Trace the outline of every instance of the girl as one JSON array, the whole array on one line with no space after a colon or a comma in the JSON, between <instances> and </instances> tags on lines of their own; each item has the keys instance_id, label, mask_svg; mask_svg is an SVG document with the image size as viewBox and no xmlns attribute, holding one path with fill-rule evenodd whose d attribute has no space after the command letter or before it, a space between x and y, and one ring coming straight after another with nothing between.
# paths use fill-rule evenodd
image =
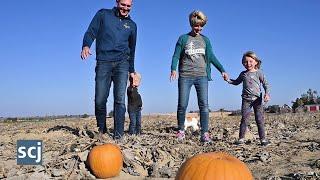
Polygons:
<instances>
[{"instance_id":1,"label":"girl","mask_svg":"<svg viewBox=\"0 0 320 180\"><path fill-rule=\"evenodd\" d=\"M209 39L205 35L200 34L207 21L207 18L202 11L193 11L189 16L189 22L192 30L188 33L180 36L176 45L172 60L171 69L170 80L173 80L177 78L177 74L176 70L179 61L178 95L178 106L177 110L178 128L177 139L182 140L185 138L184 125L187 106L191 87L194 86L197 92L198 104L200 111L201 139L202 142L211 142L211 138L209 137L208 128L209 111L208 104L208 81L211 80L211 64L213 64L221 73L225 80L228 79L228 75L226 74L224 69L213 53Z\"/></svg>"},{"instance_id":2,"label":"girl","mask_svg":"<svg viewBox=\"0 0 320 180\"><path fill-rule=\"evenodd\" d=\"M241 72L236 80L231 79L226 81L231 84L238 85L243 82L242 99L242 105L241 109L242 117L240 126L239 139L235 144L243 144L248 121L250 114L250 110L253 106L255 116L255 120L257 124L258 128L259 137L260 139L261 145L265 146L269 144L269 141L265 137L264 120L263 113L262 98L262 94L260 85L262 85L265 91L264 97L263 98L265 102L270 101L269 89L269 85L263 73L260 69L261 61L254 52L248 51L243 55L242 59L242 63L246 70Z\"/></svg>"}]
</instances>

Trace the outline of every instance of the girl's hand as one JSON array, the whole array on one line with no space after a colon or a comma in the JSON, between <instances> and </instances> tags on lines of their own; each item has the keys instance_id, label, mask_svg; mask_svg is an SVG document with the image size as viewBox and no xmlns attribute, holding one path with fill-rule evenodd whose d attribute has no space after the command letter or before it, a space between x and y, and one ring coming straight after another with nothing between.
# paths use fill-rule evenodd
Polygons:
<instances>
[{"instance_id":1,"label":"girl's hand","mask_svg":"<svg viewBox=\"0 0 320 180\"><path fill-rule=\"evenodd\" d=\"M172 81L176 79L177 79L177 75L176 71L171 71L170 77L170 81Z\"/></svg>"},{"instance_id":2,"label":"girl's hand","mask_svg":"<svg viewBox=\"0 0 320 180\"><path fill-rule=\"evenodd\" d=\"M270 95L269 94L265 94L264 97L264 102L268 102L270 99Z\"/></svg>"}]
</instances>

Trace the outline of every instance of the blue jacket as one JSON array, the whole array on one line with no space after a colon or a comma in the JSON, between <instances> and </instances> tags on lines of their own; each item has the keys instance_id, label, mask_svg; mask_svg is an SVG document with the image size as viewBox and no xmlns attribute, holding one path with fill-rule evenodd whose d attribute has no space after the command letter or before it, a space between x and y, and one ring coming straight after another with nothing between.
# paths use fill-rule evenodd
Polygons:
<instances>
[{"instance_id":1,"label":"blue jacket","mask_svg":"<svg viewBox=\"0 0 320 180\"><path fill-rule=\"evenodd\" d=\"M224 68L223 67L215 56L212 51L212 47L210 41L206 36L202 35L203 38L206 44L205 56L206 64L207 65L206 70L208 78L208 80L212 80L211 75L211 64L213 64L217 69L220 73L225 72ZM176 71L178 64L179 61L182 57L184 53L184 48L188 40L189 34L184 34L180 36L176 44L174 54L172 58L171 69L171 71Z\"/></svg>"},{"instance_id":2,"label":"blue jacket","mask_svg":"<svg viewBox=\"0 0 320 180\"><path fill-rule=\"evenodd\" d=\"M82 47L86 46L90 47L95 39L96 41L96 60L107 61L117 61L125 59L129 60L129 71L130 73L134 72L134 63L135 51L137 32L137 27L135 21L131 20L130 16L126 17L121 17L116 7L112 9L102 9L98 11L92 20L85 34L83 39L83 43Z\"/></svg>"}]
</instances>

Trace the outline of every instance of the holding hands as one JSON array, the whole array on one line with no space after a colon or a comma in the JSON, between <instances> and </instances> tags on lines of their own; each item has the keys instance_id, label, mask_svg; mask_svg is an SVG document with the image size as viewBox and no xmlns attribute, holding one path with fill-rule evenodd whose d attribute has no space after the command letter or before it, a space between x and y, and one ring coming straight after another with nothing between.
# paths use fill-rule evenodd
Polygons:
<instances>
[{"instance_id":1,"label":"holding hands","mask_svg":"<svg viewBox=\"0 0 320 180\"><path fill-rule=\"evenodd\" d=\"M132 79L132 86L134 87L138 87L140 85L141 79L141 75L137 72L133 72L135 73L131 73L129 74Z\"/></svg>"},{"instance_id":2,"label":"holding hands","mask_svg":"<svg viewBox=\"0 0 320 180\"><path fill-rule=\"evenodd\" d=\"M264 96L264 102L268 102L270 99L270 95L266 93Z\"/></svg>"},{"instance_id":3,"label":"holding hands","mask_svg":"<svg viewBox=\"0 0 320 180\"><path fill-rule=\"evenodd\" d=\"M225 81L228 81L229 80L229 76L226 72L222 72L222 76Z\"/></svg>"}]
</instances>

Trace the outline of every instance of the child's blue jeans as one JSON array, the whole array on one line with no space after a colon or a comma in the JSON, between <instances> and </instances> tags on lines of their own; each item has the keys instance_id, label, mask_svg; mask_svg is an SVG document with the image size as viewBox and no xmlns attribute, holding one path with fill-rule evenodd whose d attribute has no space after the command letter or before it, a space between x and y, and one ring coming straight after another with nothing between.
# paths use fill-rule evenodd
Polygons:
<instances>
[{"instance_id":1,"label":"child's blue jeans","mask_svg":"<svg viewBox=\"0 0 320 180\"><path fill-rule=\"evenodd\" d=\"M129 128L129 134L133 135L137 135L141 133L141 111L140 109L135 111L129 112L128 111L130 121Z\"/></svg>"}]
</instances>

